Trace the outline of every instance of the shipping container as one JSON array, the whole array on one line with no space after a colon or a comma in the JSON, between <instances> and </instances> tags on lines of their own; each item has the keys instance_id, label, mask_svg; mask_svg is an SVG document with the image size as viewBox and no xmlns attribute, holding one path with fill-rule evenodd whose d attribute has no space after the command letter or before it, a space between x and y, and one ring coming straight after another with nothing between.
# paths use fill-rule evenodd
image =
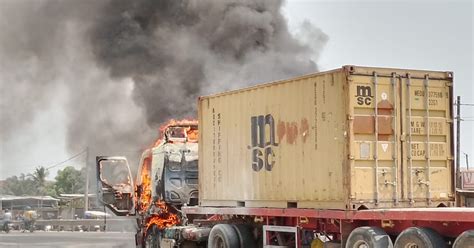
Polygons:
<instances>
[{"instance_id":1,"label":"shipping container","mask_svg":"<svg viewBox=\"0 0 474 248\"><path fill-rule=\"evenodd\" d=\"M201 206L234 206L257 207L342 209L361 209L452 206L454 200L452 123L452 90L453 74L449 72L346 66L339 69L199 98L199 200Z\"/></svg>"},{"instance_id":2,"label":"shipping container","mask_svg":"<svg viewBox=\"0 0 474 248\"><path fill-rule=\"evenodd\" d=\"M196 122L167 125L160 130L164 131L154 147L144 152L136 182L110 184L118 178L116 173L106 173L109 169L131 173L125 157L96 156L98 199L116 214L123 216L136 215L137 227L135 238L137 247L236 247L240 248L261 247L442 247L465 248L474 243L474 208L461 206L472 206L471 171L462 172L462 189L457 189L456 203L461 207L454 207L453 174L452 117L451 102L453 77L451 72L442 72L345 66L340 69L257 86L206 97L199 98L199 140Z\"/></svg>"}]
</instances>

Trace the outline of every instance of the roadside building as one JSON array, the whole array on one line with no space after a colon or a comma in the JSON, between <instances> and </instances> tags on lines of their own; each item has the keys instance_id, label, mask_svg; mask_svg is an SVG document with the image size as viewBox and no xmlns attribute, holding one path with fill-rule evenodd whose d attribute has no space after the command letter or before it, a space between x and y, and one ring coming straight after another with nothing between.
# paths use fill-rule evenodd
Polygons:
<instances>
[{"instance_id":1,"label":"roadside building","mask_svg":"<svg viewBox=\"0 0 474 248\"><path fill-rule=\"evenodd\" d=\"M12 210L11 211L14 219L16 219L23 214L25 208L28 206L37 212L41 220L42 219L56 219L58 215L59 211L58 202L59 204L59 199L54 198L50 196L20 196L4 195L0 195L0 209L3 214L6 209Z\"/></svg>"}]
</instances>

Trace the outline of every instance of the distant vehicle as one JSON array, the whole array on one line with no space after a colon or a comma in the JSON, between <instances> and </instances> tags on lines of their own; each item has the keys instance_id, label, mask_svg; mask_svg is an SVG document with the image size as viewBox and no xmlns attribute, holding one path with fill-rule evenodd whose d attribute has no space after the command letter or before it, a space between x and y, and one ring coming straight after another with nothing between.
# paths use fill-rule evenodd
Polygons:
<instances>
[{"instance_id":1,"label":"distant vehicle","mask_svg":"<svg viewBox=\"0 0 474 248\"><path fill-rule=\"evenodd\" d=\"M137 247L188 247L229 248L274 247L335 247L356 248L445 247L464 248L474 244L474 208L455 207L452 94L453 90L453 76L451 72L345 66L339 69L198 98L199 134L199 150L197 140L197 123L166 125L162 130L162 139L142 154L137 177L134 183L125 157L97 157L97 167L99 199L118 216L136 216L138 227L136 238Z\"/></svg>"},{"instance_id":2,"label":"distant vehicle","mask_svg":"<svg viewBox=\"0 0 474 248\"><path fill-rule=\"evenodd\" d=\"M112 216L111 215L107 213L100 211L85 211L84 214L84 219L102 219L106 217L108 218Z\"/></svg>"},{"instance_id":3,"label":"distant vehicle","mask_svg":"<svg viewBox=\"0 0 474 248\"><path fill-rule=\"evenodd\" d=\"M84 219L102 219L111 217L111 215L107 213L100 211L85 211L84 214ZM82 225L81 227L80 225L80 230L87 231L97 231L101 230L101 226L99 225L90 226Z\"/></svg>"}]
</instances>

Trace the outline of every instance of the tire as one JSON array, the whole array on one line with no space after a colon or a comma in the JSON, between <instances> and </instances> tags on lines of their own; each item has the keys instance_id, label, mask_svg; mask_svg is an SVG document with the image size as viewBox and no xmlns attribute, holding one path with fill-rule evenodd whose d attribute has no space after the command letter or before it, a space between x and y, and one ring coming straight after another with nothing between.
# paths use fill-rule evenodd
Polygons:
<instances>
[{"instance_id":1,"label":"tire","mask_svg":"<svg viewBox=\"0 0 474 248\"><path fill-rule=\"evenodd\" d=\"M442 237L438 233L432 229L424 227L411 227L404 230L396 239L394 247L397 248L415 247L432 248L445 248L447 247L446 243Z\"/></svg>"},{"instance_id":2,"label":"tire","mask_svg":"<svg viewBox=\"0 0 474 248\"><path fill-rule=\"evenodd\" d=\"M239 238L237 232L231 225L227 224L216 224L211 230L208 240L208 248L238 248L240 247L240 243Z\"/></svg>"},{"instance_id":3,"label":"tire","mask_svg":"<svg viewBox=\"0 0 474 248\"><path fill-rule=\"evenodd\" d=\"M454 248L474 248L474 229L472 230L468 230L464 232L459 236L458 236L454 242L453 247Z\"/></svg>"},{"instance_id":4,"label":"tire","mask_svg":"<svg viewBox=\"0 0 474 248\"><path fill-rule=\"evenodd\" d=\"M238 236L240 244L240 248L256 248L257 246L256 241L251 229L252 228L247 225L243 224L234 224L236 225L232 225L232 226L235 230Z\"/></svg>"},{"instance_id":5,"label":"tire","mask_svg":"<svg viewBox=\"0 0 474 248\"><path fill-rule=\"evenodd\" d=\"M393 248L393 244L389 236L384 230L378 227L358 227L351 232L347 240L345 247L348 248Z\"/></svg>"}]
</instances>

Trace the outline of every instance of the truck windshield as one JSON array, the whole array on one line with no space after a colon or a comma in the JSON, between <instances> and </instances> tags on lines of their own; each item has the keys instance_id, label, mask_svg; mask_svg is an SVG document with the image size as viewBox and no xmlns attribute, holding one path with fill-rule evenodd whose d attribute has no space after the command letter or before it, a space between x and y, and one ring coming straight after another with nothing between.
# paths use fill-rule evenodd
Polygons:
<instances>
[{"instance_id":1,"label":"truck windshield","mask_svg":"<svg viewBox=\"0 0 474 248\"><path fill-rule=\"evenodd\" d=\"M128 166L125 160L105 160L100 162L101 172L101 179L106 183L112 186L115 185L122 184L126 184L131 185L131 181L129 175Z\"/></svg>"}]
</instances>

